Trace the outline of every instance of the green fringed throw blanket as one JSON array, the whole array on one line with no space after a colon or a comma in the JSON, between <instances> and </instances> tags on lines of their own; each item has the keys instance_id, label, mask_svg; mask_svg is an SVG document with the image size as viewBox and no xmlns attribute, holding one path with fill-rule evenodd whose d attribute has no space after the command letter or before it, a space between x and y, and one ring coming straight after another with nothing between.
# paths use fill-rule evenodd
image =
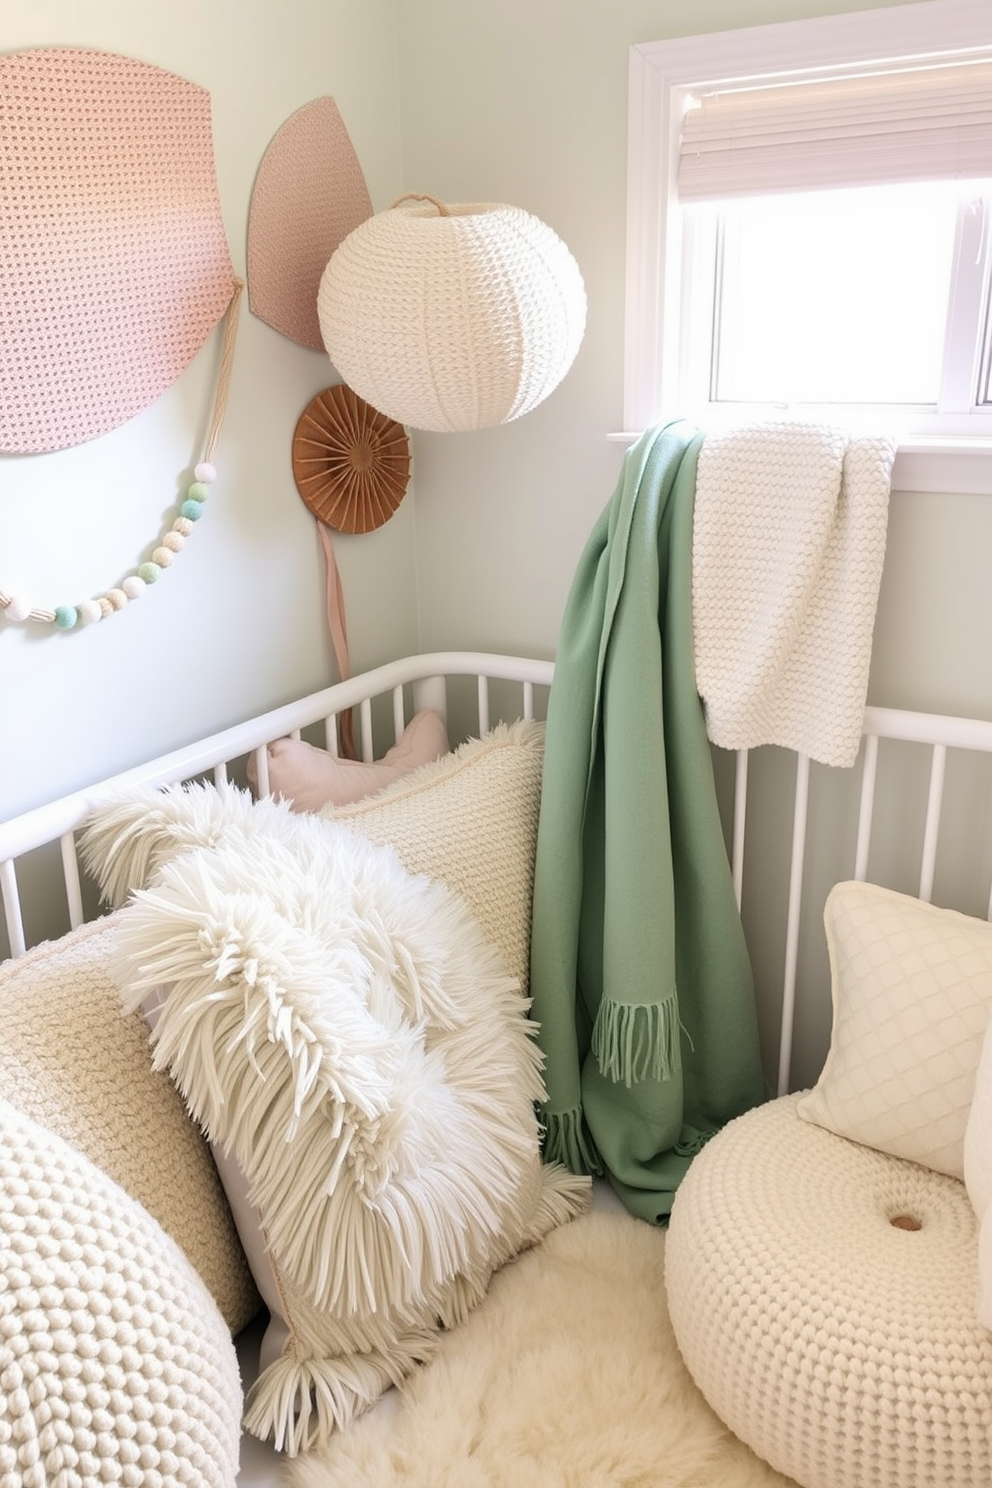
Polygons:
<instances>
[{"instance_id":1,"label":"green fringed throw blanket","mask_svg":"<svg viewBox=\"0 0 992 1488\"><path fill-rule=\"evenodd\" d=\"M710 750L694 677L691 598L693 497L701 433L681 422L648 431L627 454L619 483L587 542L567 599L549 702L535 876L531 956L532 1009L546 1061L545 1154L578 1172L605 1172L629 1211L653 1223L664 1222L691 1157L717 1128L766 1097L759 1056L753 987L716 800Z\"/></svg>"}]
</instances>

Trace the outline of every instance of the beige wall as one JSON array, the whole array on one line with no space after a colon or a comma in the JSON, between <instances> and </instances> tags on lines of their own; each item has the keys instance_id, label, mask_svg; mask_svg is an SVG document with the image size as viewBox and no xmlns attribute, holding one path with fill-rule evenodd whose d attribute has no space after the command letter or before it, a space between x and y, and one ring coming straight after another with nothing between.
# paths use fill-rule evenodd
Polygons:
<instances>
[{"instance_id":1,"label":"beige wall","mask_svg":"<svg viewBox=\"0 0 992 1488\"><path fill-rule=\"evenodd\" d=\"M95 626L65 634L0 622L0 817L327 682L335 677L324 615L323 570L314 524L293 485L289 448L297 417L310 398L337 378L325 355L301 348L248 313L243 307L229 408L216 460L219 476L203 518L173 569L139 603ZM218 181L234 269L244 276L247 208L264 147L291 113L317 96L334 96L357 150L375 206L385 205L402 188L393 0L4 0L0 0L0 49L72 44L122 53L162 66L207 89L211 96ZM173 514L181 477L194 464L208 422L218 346L217 334L194 364L161 400L115 433L78 448L45 456L0 459L0 585L52 606L106 590L143 560ZM381 533L336 541L348 602L354 664L358 668L416 648L412 496Z\"/></svg>"}]
</instances>

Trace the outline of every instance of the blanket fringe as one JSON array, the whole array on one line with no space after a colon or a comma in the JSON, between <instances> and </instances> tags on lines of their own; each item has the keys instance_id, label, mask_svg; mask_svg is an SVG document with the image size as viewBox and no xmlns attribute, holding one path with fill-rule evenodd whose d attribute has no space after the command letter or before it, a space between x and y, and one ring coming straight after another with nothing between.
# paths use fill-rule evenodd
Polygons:
<instances>
[{"instance_id":1,"label":"blanket fringe","mask_svg":"<svg viewBox=\"0 0 992 1488\"><path fill-rule=\"evenodd\" d=\"M601 1161L590 1136L585 1129L581 1106L576 1106L564 1111L556 1112L542 1106L540 1116L543 1128L542 1150L545 1164L561 1164L573 1174L601 1174L603 1170Z\"/></svg>"},{"instance_id":2,"label":"blanket fringe","mask_svg":"<svg viewBox=\"0 0 992 1488\"><path fill-rule=\"evenodd\" d=\"M605 1079L630 1087L646 1079L667 1080L681 1069L680 1036L677 999L674 991L660 1003L647 1005L630 1005L603 998L597 1013L591 1043L592 1052Z\"/></svg>"}]
</instances>

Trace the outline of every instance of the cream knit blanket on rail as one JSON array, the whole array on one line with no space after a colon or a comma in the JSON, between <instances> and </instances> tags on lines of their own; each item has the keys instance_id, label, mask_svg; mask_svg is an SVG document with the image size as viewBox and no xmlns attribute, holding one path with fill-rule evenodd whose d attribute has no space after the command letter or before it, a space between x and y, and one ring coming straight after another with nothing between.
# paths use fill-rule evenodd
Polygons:
<instances>
[{"instance_id":1,"label":"cream knit blanket on rail","mask_svg":"<svg viewBox=\"0 0 992 1488\"><path fill-rule=\"evenodd\" d=\"M895 444L882 436L851 438L841 430L819 425L768 422L705 437L699 456L693 526L693 619L696 678L711 741L730 750L774 742L827 764L850 767L858 752L865 704L875 612L885 551L888 501Z\"/></svg>"}]
</instances>

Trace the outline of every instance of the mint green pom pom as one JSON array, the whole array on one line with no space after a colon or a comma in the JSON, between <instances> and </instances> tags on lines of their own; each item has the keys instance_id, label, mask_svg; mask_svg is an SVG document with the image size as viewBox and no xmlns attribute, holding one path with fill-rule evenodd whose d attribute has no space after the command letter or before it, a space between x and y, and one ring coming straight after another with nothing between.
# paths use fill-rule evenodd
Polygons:
<instances>
[{"instance_id":1,"label":"mint green pom pom","mask_svg":"<svg viewBox=\"0 0 992 1488\"><path fill-rule=\"evenodd\" d=\"M76 608L72 606L60 606L55 609L54 623L57 628L68 630L74 627L78 620L78 613Z\"/></svg>"},{"instance_id":2,"label":"mint green pom pom","mask_svg":"<svg viewBox=\"0 0 992 1488\"><path fill-rule=\"evenodd\" d=\"M209 489L207 484L201 481L195 481L187 488L187 496L196 502L201 503L206 500L209 493Z\"/></svg>"},{"instance_id":3,"label":"mint green pom pom","mask_svg":"<svg viewBox=\"0 0 992 1488\"><path fill-rule=\"evenodd\" d=\"M145 562L138 567L137 574L146 584L152 584L156 582L162 571L158 564L151 562Z\"/></svg>"},{"instance_id":4,"label":"mint green pom pom","mask_svg":"<svg viewBox=\"0 0 992 1488\"><path fill-rule=\"evenodd\" d=\"M194 499L188 499L182 503L180 510L180 514L184 517L192 521L198 521L203 514L203 508L201 503Z\"/></svg>"}]
</instances>

